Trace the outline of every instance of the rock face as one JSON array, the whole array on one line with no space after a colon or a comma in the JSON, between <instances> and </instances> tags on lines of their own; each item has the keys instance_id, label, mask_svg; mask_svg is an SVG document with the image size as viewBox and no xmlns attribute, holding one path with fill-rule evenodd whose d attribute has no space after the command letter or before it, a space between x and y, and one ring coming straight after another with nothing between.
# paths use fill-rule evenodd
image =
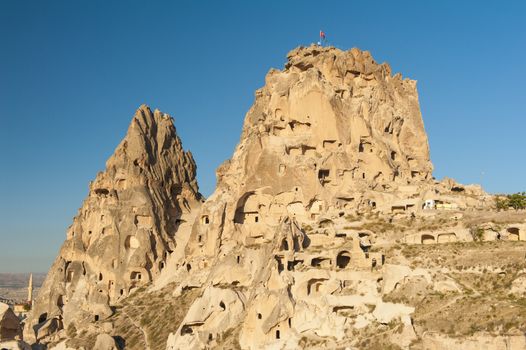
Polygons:
<instances>
[{"instance_id":1,"label":"rock face","mask_svg":"<svg viewBox=\"0 0 526 350\"><path fill-rule=\"evenodd\" d=\"M355 207L374 205L375 199L363 197L364 191L377 190L385 198L385 192L394 192L399 186L420 183L431 180L432 165L429 159L428 143L419 108L416 82L402 78L399 74L392 76L388 64L377 64L368 52L355 49L345 52L332 48L310 47L293 50L283 71L271 70L266 77L266 85L256 92L256 100L246 117L240 142L232 159L218 170L218 189L213 197L231 190L236 190L237 200L255 190L274 196L288 192L310 209L315 210L314 201L325 201L327 205ZM292 204L284 200L282 205Z\"/></svg>"},{"instance_id":2,"label":"rock face","mask_svg":"<svg viewBox=\"0 0 526 350\"><path fill-rule=\"evenodd\" d=\"M202 286L206 290L192 307L178 330L169 337L167 349L198 348L218 345L225 330L240 328L239 342L242 348L255 349L271 346L278 348L297 348L302 337L328 337L336 342L344 338L351 326L344 314L349 312L358 314L369 305L376 305L378 312L359 322L365 325L376 319L385 324L397 319L405 324L408 342L414 337L409 316L413 309L400 305L383 303L377 289L378 273L369 273L383 265L383 254L369 252L371 233L367 231L342 230L344 217L360 211L384 208L391 211L392 202L400 200L400 188L412 186L414 192L434 186L427 139L420 112L415 82L392 74L388 64L377 64L369 53L354 49L346 52L333 48L311 47L293 50L283 71L272 70L267 74L265 86L256 92L256 100L246 117L240 142L232 158L219 168L217 189L203 206L186 249L186 257L175 280L184 286ZM350 295L344 291L353 287L368 296ZM354 285L360 280L366 282L361 286Z\"/></svg>"},{"instance_id":3,"label":"rock face","mask_svg":"<svg viewBox=\"0 0 526 350\"><path fill-rule=\"evenodd\" d=\"M104 319L112 314L111 306L127 296L131 291L154 280L162 271L169 256L179 246L175 235L187 229L200 205L201 199L195 177L196 167L191 153L183 150L171 117L158 111L152 112L147 106L141 106L133 118L126 136L106 163L106 170L98 174L89 187L89 194L67 232L67 237L41 289L30 319L26 322L25 337L33 339L51 335L71 324L77 328L82 324Z\"/></svg>"},{"instance_id":4,"label":"rock face","mask_svg":"<svg viewBox=\"0 0 526 350\"><path fill-rule=\"evenodd\" d=\"M195 166L190 154L183 151L169 117L142 106L134 118L128 134L90 188L90 193L68 233L68 238L41 291L25 332L66 346L112 348L125 342L127 349L179 349L234 348L251 349L390 348L394 346L407 349L416 344L433 350L456 344L486 344L465 337L478 329L501 333L503 342L520 331L523 303L512 301L507 290L491 290L497 277L518 298L524 296L524 281L518 270L526 268L521 246L507 243L526 240L524 222L483 212L493 202L479 186L463 186L448 178L439 182L432 179L427 138L419 109L416 82L392 74L388 64L377 64L368 52L312 46L291 51L283 71L271 70L245 118L241 139L232 157L217 169L217 190L202 204L195 180ZM495 240L506 240L496 259L483 266L478 263L491 255L498 246L462 245L470 253L461 255L451 243L487 240L485 231L495 232ZM480 312L476 329L465 316L471 304ZM129 292L141 285L148 286L135 294ZM498 349L503 343L499 340L491 345ZM119 306L111 319L111 306ZM498 328L495 318L507 328ZM483 300L485 294L496 300Z\"/></svg>"},{"instance_id":5,"label":"rock face","mask_svg":"<svg viewBox=\"0 0 526 350\"><path fill-rule=\"evenodd\" d=\"M20 321L13 311L11 310L7 304L0 303L0 341L6 341L13 340L18 337L22 337L22 329L20 325Z\"/></svg>"}]
</instances>

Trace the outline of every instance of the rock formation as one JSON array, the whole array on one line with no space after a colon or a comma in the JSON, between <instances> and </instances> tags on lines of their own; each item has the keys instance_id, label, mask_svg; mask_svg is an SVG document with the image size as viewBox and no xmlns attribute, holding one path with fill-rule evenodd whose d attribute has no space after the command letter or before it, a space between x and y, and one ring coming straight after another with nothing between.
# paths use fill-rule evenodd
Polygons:
<instances>
[{"instance_id":1,"label":"rock formation","mask_svg":"<svg viewBox=\"0 0 526 350\"><path fill-rule=\"evenodd\" d=\"M0 342L13 340L22 336L22 329L20 325L20 321L11 308L6 304L0 302Z\"/></svg>"},{"instance_id":2,"label":"rock formation","mask_svg":"<svg viewBox=\"0 0 526 350\"><path fill-rule=\"evenodd\" d=\"M382 310L377 316L387 323L400 316L410 326L407 307L383 304L376 290L377 275L369 272L383 265L382 253L369 253L370 232L341 231L340 221L357 210L382 209L398 199L399 187L412 185L416 188L432 185L428 143L419 108L415 82L392 74L388 64L377 64L369 53L355 49L345 52L336 49L313 46L293 50L283 71L272 70L267 74L265 86L256 92L256 101L246 116L240 142L231 160L223 164L217 172L218 182L216 191L204 204L188 245L185 264L190 275L179 283L206 286L203 294L190 311L178 330L169 340L168 349L201 348L210 344L227 329L241 327L240 342L242 348L256 349L274 344L279 347L296 348L302 335L333 336L335 341L343 339L350 325L340 313L363 308L369 303ZM358 280L364 279L363 270L370 274L367 298L345 296L319 299L316 295L341 294ZM227 289L242 290L235 292L218 292ZM199 271L191 272L196 265ZM318 229L311 232L307 227Z\"/></svg>"},{"instance_id":3,"label":"rock formation","mask_svg":"<svg viewBox=\"0 0 526 350\"><path fill-rule=\"evenodd\" d=\"M201 202L195 177L196 167L191 153L183 150L171 117L157 110L153 113L147 106L141 106L133 118L126 135L106 164L106 170L99 173L89 187L89 194L68 230L66 239L38 295L31 318L26 322L26 336L33 339L52 334L71 325L78 328L84 323L103 320L112 314L111 306L127 296L131 291L154 280L162 271L170 254L186 244L178 242L180 232L188 229Z\"/></svg>"},{"instance_id":4,"label":"rock formation","mask_svg":"<svg viewBox=\"0 0 526 350\"><path fill-rule=\"evenodd\" d=\"M232 157L217 169L217 189L203 204L198 194L193 159L183 151L169 118L142 106L132 122L128 134L90 188L90 194L68 232L68 238L45 282L26 330L45 341L62 341L62 348L79 348L66 341L74 339L89 348L99 333L101 345L110 348L119 345L113 340L128 336L125 349L194 349L217 348L267 349L328 348L409 348L411 343L437 350L453 344L479 345L487 340L486 333L465 320L465 308L472 304L484 316L485 330L500 335L496 348L509 340L522 345L519 332L525 305L515 301L524 296L524 275L519 272L526 268L520 245L502 245L495 261L478 262L491 255L493 246L468 243L487 240L526 241L525 215L507 216L489 211L494 201L478 186L465 186L447 178L439 182L433 178L427 138L419 108L416 82L392 73L387 63L377 64L367 51L312 46L291 51L284 70L270 70L245 119L241 139ZM491 318L499 313L490 307L481 288L491 288L494 277L510 288L511 300L507 290L491 294L506 320L505 330ZM454 242L466 242L466 254L459 254Z\"/></svg>"}]
</instances>

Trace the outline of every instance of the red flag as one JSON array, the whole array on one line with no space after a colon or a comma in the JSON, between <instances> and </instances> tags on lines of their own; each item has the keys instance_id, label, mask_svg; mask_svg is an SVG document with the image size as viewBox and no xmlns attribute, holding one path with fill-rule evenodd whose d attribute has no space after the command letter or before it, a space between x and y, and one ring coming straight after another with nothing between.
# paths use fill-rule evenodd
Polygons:
<instances>
[{"instance_id":1,"label":"red flag","mask_svg":"<svg viewBox=\"0 0 526 350\"><path fill-rule=\"evenodd\" d=\"M320 30L320 39L325 39L325 33L324 32Z\"/></svg>"}]
</instances>

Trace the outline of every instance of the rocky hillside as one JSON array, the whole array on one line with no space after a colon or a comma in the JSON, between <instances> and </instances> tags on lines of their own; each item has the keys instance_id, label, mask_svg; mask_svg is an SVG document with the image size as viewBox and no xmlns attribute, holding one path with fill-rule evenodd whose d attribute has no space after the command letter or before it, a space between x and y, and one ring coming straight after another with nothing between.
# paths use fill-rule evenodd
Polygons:
<instances>
[{"instance_id":1,"label":"rocky hillside","mask_svg":"<svg viewBox=\"0 0 526 350\"><path fill-rule=\"evenodd\" d=\"M58 349L96 348L96 335L111 335L115 348L138 349L295 349L299 348L400 349L502 348L510 344L516 350L525 346L526 280L522 241L526 240L526 213L494 212L494 199L478 186L464 186L448 178L438 182L432 176L432 167L415 82L392 73L388 63L377 64L368 52L315 46L290 51L284 70L270 70L245 119L241 139L231 159L218 167L216 191L202 204L197 189L193 159L181 147L169 117L142 107L134 118L128 134L90 188L90 194L68 233L68 237L44 284L26 333Z\"/></svg>"}]
</instances>

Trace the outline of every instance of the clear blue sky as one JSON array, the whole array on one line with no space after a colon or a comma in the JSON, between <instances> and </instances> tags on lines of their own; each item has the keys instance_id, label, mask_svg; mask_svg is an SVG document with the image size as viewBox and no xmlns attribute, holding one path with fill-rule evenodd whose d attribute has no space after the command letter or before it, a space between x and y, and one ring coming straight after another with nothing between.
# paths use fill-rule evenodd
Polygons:
<instances>
[{"instance_id":1,"label":"clear blue sky","mask_svg":"<svg viewBox=\"0 0 526 350\"><path fill-rule=\"evenodd\" d=\"M239 139L243 118L253 101L254 90L262 86L266 72L272 67L282 68L288 51L299 45L307 45L317 40L318 31L323 28L331 43L343 49L354 47L370 50L377 61L390 63L394 71L417 80L425 126L428 133L436 177L450 176L464 183L481 183L489 192L513 192L525 190L526 68L526 1L179 1L44 1L0 0L0 144L2 155L0 166L0 271L46 271L65 237L65 233L88 191L88 182L93 179L124 135L135 110L142 102L174 116L184 147L192 151L198 165L198 180L203 193L208 196L215 187L215 168L230 156Z\"/></svg>"}]
</instances>

